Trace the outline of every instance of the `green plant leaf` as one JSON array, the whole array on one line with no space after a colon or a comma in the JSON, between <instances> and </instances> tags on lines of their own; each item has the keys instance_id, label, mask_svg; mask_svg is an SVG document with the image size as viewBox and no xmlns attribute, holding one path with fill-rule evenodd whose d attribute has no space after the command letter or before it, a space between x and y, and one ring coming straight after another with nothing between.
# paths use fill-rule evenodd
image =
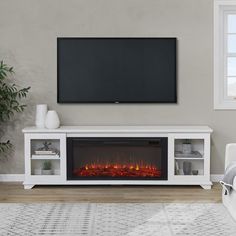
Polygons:
<instances>
[{"instance_id":1,"label":"green plant leaf","mask_svg":"<svg viewBox=\"0 0 236 236\"><path fill-rule=\"evenodd\" d=\"M30 89L30 87L22 88L18 88L18 87L15 83L11 83L11 82L8 76L14 73L14 71L13 67L9 66L2 61L4 60L0 61L0 123L5 122L9 120L13 117L15 113L21 112L25 109L26 105L25 104L21 104L21 99L26 97ZM0 153L4 152L12 147L12 145L9 140L6 142L0 142Z\"/></svg>"}]
</instances>

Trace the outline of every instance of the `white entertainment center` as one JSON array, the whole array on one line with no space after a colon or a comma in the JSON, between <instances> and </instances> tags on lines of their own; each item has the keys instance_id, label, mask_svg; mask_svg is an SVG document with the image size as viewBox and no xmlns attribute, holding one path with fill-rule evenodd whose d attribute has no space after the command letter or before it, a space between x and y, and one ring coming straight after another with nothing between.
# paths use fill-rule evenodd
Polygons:
<instances>
[{"instance_id":1,"label":"white entertainment center","mask_svg":"<svg viewBox=\"0 0 236 236\"><path fill-rule=\"evenodd\" d=\"M206 126L62 126L57 129L41 129L34 127L27 127L23 129L25 144L25 180L23 184L25 189L30 189L35 185L199 185L206 189L211 189L210 172L210 136L213 131L210 127ZM168 138L168 155L167 153L168 173L167 180L67 180L67 137L85 138L115 138L113 137L121 138L164 137ZM49 156L51 155L35 155L35 150L46 141L51 142L59 151L59 155ZM50 175L35 173L35 169L39 168L46 159L52 161L52 171ZM182 146L186 139L191 143L193 153L197 153L200 155L181 155ZM183 174L183 162L190 162L195 174Z\"/></svg>"}]
</instances>

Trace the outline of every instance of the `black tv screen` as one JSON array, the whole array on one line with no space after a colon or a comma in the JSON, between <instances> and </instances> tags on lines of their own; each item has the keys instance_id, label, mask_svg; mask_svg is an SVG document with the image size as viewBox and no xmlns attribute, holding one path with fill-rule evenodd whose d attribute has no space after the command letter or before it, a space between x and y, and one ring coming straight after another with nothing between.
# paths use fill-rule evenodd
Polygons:
<instances>
[{"instance_id":1,"label":"black tv screen","mask_svg":"<svg viewBox=\"0 0 236 236\"><path fill-rule=\"evenodd\" d=\"M58 38L57 43L57 54L58 100L59 103L177 103L176 92L176 38Z\"/></svg>"}]
</instances>

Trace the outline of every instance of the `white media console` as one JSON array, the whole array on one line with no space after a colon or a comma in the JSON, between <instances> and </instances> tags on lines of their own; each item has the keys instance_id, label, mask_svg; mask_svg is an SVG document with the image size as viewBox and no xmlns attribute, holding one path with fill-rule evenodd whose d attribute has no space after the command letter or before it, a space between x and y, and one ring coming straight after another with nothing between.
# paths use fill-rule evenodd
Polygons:
<instances>
[{"instance_id":1,"label":"white media console","mask_svg":"<svg viewBox=\"0 0 236 236\"><path fill-rule=\"evenodd\" d=\"M30 189L35 185L200 185L205 189L211 189L210 172L210 136L213 131L210 127L206 126L61 126L60 128L52 130L48 129L39 129L35 127L27 127L23 129L25 144L25 180L23 184L25 189ZM168 152L167 156L168 160L168 176L167 180L67 180L67 146L66 142L68 137L89 138L91 137L96 138L103 137L135 138L148 137L152 138L160 137L164 137L168 138ZM50 142L60 151L59 155L35 155L35 151L46 141ZM187 140L191 143L192 151L200 155L186 154L181 155L183 144ZM52 165L50 174L40 171L45 160L50 160ZM191 167L194 173L188 174L183 172L183 162L191 162Z\"/></svg>"}]
</instances>

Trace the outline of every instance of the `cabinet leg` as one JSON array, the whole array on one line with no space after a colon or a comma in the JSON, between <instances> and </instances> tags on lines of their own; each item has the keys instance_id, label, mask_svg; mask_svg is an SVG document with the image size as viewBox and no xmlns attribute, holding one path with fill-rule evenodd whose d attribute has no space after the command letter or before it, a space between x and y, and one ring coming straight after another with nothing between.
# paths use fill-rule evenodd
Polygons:
<instances>
[{"instance_id":1,"label":"cabinet leg","mask_svg":"<svg viewBox=\"0 0 236 236\"><path fill-rule=\"evenodd\" d=\"M24 189L28 190L33 188L35 186L32 184L24 184Z\"/></svg>"},{"instance_id":2,"label":"cabinet leg","mask_svg":"<svg viewBox=\"0 0 236 236\"><path fill-rule=\"evenodd\" d=\"M209 185L200 185L203 189L207 190L211 190L211 187L213 186Z\"/></svg>"}]
</instances>

